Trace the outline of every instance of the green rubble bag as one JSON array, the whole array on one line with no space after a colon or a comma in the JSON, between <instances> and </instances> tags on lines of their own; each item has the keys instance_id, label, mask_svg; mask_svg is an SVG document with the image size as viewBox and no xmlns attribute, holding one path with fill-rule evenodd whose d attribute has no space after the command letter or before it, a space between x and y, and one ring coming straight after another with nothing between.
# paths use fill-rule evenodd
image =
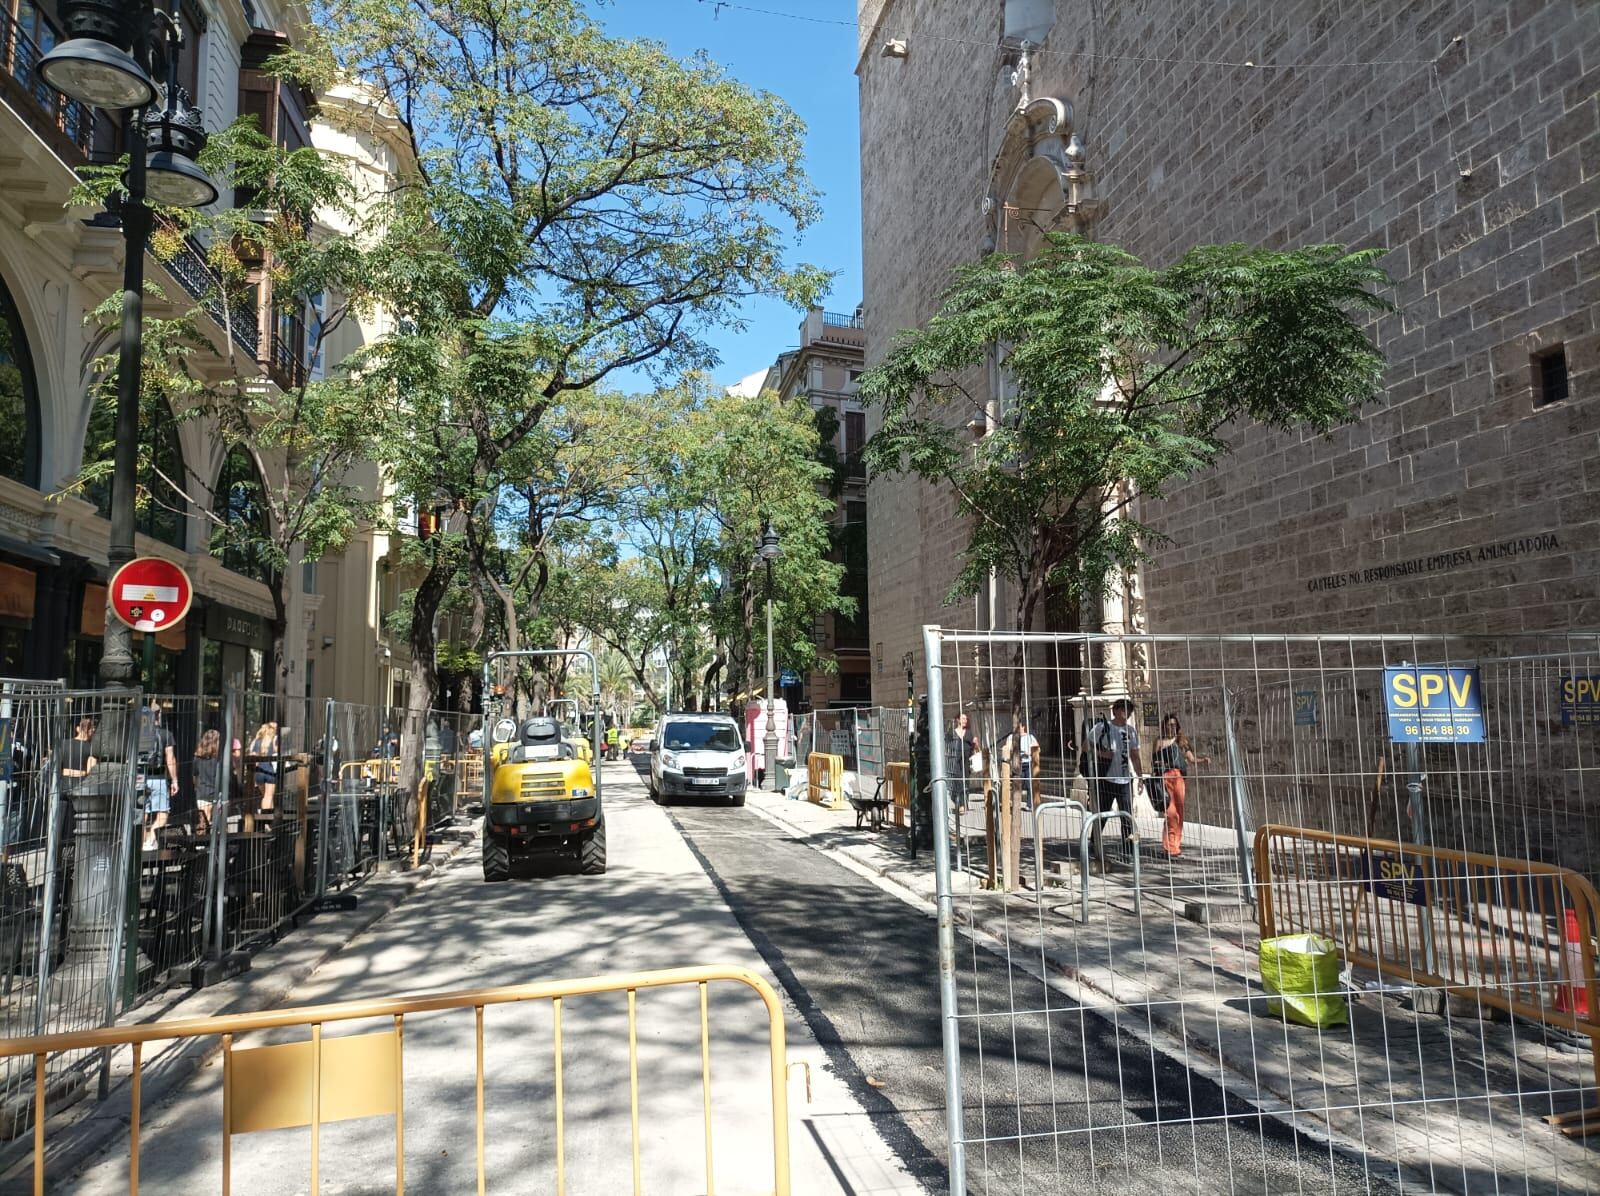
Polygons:
<instances>
[{"instance_id":1,"label":"green rubble bag","mask_svg":"<svg viewBox=\"0 0 1600 1196\"><path fill-rule=\"evenodd\" d=\"M1342 994L1339 957L1333 940L1314 934L1295 934L1264 939L1260 944L1259 955L1263 984L1270 997L1267 1007L1269 1013L1306 1026L1324 1028L1348 1024L1348 1006Z\"/></svg>"}]
</instances>

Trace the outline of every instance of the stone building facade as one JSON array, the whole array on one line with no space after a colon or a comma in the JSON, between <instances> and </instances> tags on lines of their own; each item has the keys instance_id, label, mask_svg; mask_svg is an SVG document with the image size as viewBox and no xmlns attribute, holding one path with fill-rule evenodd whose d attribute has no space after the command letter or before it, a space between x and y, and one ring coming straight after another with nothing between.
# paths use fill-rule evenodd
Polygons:
<instances>
[{"instance_id":1,"label":"stone building facade","mask_svg":"<svg viewBox=\"0 0 1600 1196\"><path fill-rule=\"evenodd\" d=\"M846 567L840 592L856 600L856 612L851 618L832 612L819 617L813 633L819 657L834 667L817 669L782 689L790 711L801 712L833 706L867 705L871 699L870 632L866 530L866 475L861 453L865 441L866 415L855 393L863 367L865 336L861 313L835 313L812 307L801 322L799 346L780 355L761 383L761 389L786 398L804 398L818 413L819 429L831 429L838 467L834 481L833 558Z\"/></svg>"},{"instance_id":2,"label":"stone building facade","mask_svg":"<svg viewBox=\"0 0 1600 1196\"><path fill-rule=\"evenodd\" d=\"M120 152L120 120L64 103L37 78L38 57L63 36L54 0L0 0L0 676L64 678L76 686L94 686L104 629L109 486L95 493L71 488L82 467L109 443L108 412L94 407L89 395L97 359L115 349L115 337L90 316L121 288L123 239L116 215L65 206L84 165L114 161ZM140 513L136 550L182 563L195 583L196 601L183 625L158 634L152 691L186 693L272 687L271 594L255 567L210 552L212 518L251 518L262 508L243 497L262 482L247 454L227 450L208 418L144 422L150 457L168 478L184 479L183 494L145 476L140 486L161 496ZM318 128L314 98L262 69L266 59L300 35L303 9L277 0L182 0L177 10L186 34L178 75L212 132L251 112L262 130L285 146L317 145L381 187L403 171L409 147L356 93L324 95ZM390 697L392 669L381 640L381 614L398 603L398 576L385 587L383 536L360 536L345 559L292 571L285 648L292 696L380 702ZM337 361L383 327L350 323L324 345L316 334L316 313L276 299L264 268L252 282L253 310L210 308L198 322L217 350L197 363L212 382L233 374L252 386L278 386ZM191 239L162 260L146 257L146 280L161 292L145 309L160 316L191 310L214 286L202 246Z\"/></svg>"},{"instance_id":3,"label":"stone building facade","mask_svg":"<svg viewBox=\"0 0 1600 1196\"><path fill-rule=\"evenodd\" d=\"M927 320L952 269L994 245L1023 253L1036 229L1080 227L1159 266L1196 243L1242 241L1276 248L1326 242L1383 248L1400 310L1372 328L1389 365L1385 397L1360 420L1325 439L1239 430L1231 458L1140 513L1169 540L1097 621L1159 631L1527 631L1600 625L1600 7L1584 0L1408 0L1362 6L1328 0L1243 0L1200 6L1169 0L1124 4L1056 0L1054 24L1018 79L1003 43L1001 0L862 0L859 68L867 364L880 360L896 331ZM908 479L875 478L868 491L876 697L897 698L901 655L920 652L920 625L984 626L985 604L944 605L966 531L946 492ZM890 39L904 39L904 57L881 53Z\"/></svg>"}]
</instances>

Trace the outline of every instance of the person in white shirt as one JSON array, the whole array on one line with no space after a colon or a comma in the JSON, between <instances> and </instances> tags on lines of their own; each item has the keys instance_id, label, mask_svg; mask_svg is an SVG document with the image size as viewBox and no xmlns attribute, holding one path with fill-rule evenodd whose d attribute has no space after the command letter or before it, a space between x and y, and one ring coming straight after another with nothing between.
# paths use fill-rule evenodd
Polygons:
<instances>
[{"instance_id":1,"label":"person in white shirt","mask_svg":"<svg viewBox=\"0 0 1600 1196\"><path fill-rule=\"evenodd\" d=\"M1006 744L1006 751L1012 765L1013 773L1019 780L1022 797L1023 808L1031 810L1034 800L1032 782L1039 756L1039 742L1029 731L1026 721L1020 717L1015 720L1013 731Z\"/></svg>"},{"instance_id":2,"label":"person in white shirt","mask_svg":"<svg viewBox=\"0 0 1600 1196\"><path fill-rule=\"evenodd\" d=\"M1096 722L1092 732L1092 744L1097 762L1096 793L1099 812L1122 809L1132 816L1135 785L1141 783L1144 772L1140 755L1140 743L1137 729L1129 720L1131 702L1119 698L1112 706L1112 720ZM1124 850L1128 848L1132 828L1130 819L1119 819ZM1094 853L1099 854L1099 825L1094 832Z\"/></svg>"}]
</instances>

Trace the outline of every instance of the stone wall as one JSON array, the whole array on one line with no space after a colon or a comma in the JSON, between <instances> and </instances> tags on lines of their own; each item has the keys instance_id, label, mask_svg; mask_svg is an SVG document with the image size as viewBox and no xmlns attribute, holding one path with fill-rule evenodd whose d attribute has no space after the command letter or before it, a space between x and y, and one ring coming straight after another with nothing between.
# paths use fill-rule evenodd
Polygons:
<instances>
[{"instance_id":1,"label":"stone wall","mask_svg":"<svg viewBox=\"0 0 1600 1196\"><path fill-rule=\"evenodd\" d=\"M1151 630L1514 631L1600 626L1600 330L1596 323L1600 272L1600 6L1584 0L1451 0L1360 4L1344 0L1245 0L1201 6L1170 0L1117 3L1059 0L1057 25L1036 60L1031 93L1069 100L1106 211L1093 233L1161 265L1195 243L1239 240L1274 247L1326 242L1383 248L1401 312L1376 323L1373 335L1390 362L1386 396L1358 423L1320 440L1240 429L1228 461L1143 512L1170 540L1144 575ZM987 165L1016 94L998 70L998 6L957 0L894 0L878 22L879 38L906 36L910 59L882 59L870 43L861 61L864 256L870 363L879 359L896 329L926 319L950 267L981 252ZM914 483L876 481L870 506L875 634L890 655L926 621L971 622L938 603L964 537L943 498ZM1571 397L1536 409L1532 355L1560 344L1568 357Z\"/></svg>"}]
</instances>

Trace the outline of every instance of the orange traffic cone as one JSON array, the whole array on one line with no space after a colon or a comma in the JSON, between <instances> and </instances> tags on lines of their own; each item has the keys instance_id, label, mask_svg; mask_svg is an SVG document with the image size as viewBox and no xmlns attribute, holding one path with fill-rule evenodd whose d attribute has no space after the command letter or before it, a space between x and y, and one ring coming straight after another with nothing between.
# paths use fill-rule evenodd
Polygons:
<instances>
[{"instance_id":1,"label":"orange traffic cone","mask_svg":"<svg viewBox=\"0 0 1600 1196\"><path fill-rule=\"evenodd\" d=\"M1582 949L1578 921L1574 910L1566 908L1564 921L1560 959L1560 982L1557 993L1556 1010L1585 1017L1589 1014L1587 988L1584 979Z\"/></svg>"}]
</instances>

